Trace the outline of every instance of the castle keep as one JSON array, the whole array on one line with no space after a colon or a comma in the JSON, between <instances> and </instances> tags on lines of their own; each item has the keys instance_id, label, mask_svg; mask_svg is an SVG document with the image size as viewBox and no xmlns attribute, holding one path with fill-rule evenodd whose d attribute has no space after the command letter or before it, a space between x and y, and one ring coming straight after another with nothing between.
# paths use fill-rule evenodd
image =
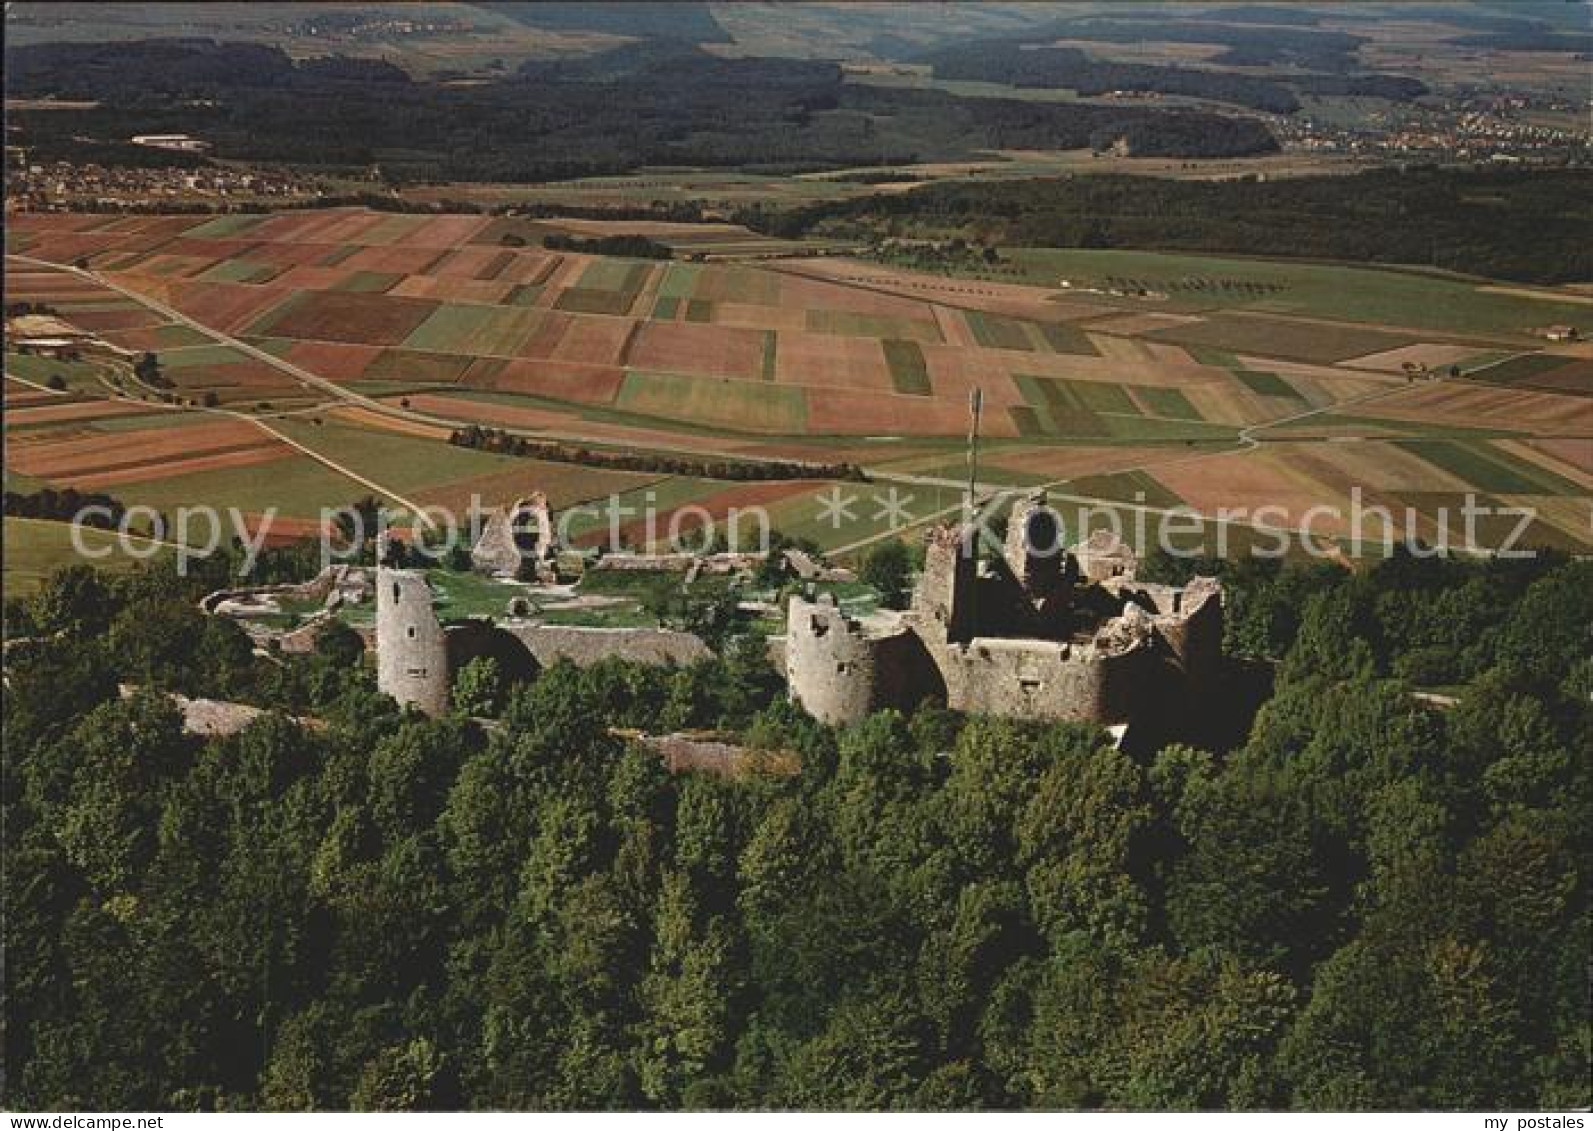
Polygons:
<instances>
[{"instance_id":1,"label":"castle keep","mask_svg":"<svg viewBox=\"0 0 1593 1131\"><path fill-rule=\"evenodd\" d=\"M907 611L848 618L828 595L790 600L785 663L791 696L814 716L830 723L849 722L886 707L906 709L934 697L956 710L1030 719L1076 720L1108 725L1181 719L1222 672L1222 593L1214 578L1197 578L1182 588L1136 581L1137 557L1117 536L1101 531L1064 550L1056 514L1039 494L1020 501L1011 514L1003 555L982 562L967 549L976 535L971 529L944 525L929 532L924 570Z\"/></svg>"}]
</instances>

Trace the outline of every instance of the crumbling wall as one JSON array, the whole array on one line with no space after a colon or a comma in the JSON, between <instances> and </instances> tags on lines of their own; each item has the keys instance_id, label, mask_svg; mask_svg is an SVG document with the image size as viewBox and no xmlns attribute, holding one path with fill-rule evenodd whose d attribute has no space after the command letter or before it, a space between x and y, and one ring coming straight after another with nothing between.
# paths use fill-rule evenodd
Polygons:
<instances>
[{"instance_id":1,"label":"crumbling wall","mask_svg":"<svg viewBox=\"0 0 1593 1131\"><path fill-rule=\"evenodd\" d=\"M1223 666L1224 611L1220 583L1214 578L1196 577L1179 593L1172 614L1155 617L1153 622L1158 633L1178 660L1191 684L1198 688L1218 680Z\"/></svg>"},{"instance_id":2,"label":"crumbling wall","mask_svg":"<svg viewBox=\"0 0 1593 1131\"><path fill-rule=\"evenodd\" d=\"M473 569L483 573L516 575L526 561L551 570L551 559L555 549L552 521L545 495L537 492L508 506L493 509L471 553Z\"/></svg>"},{"instance_id":3,"label":"crumbling wall","mask_svg":"<svg viewBox=\"0 0 1593 1131\"><path fill-rule=\"evenodd\" d=\"M1095 658L1081 658L1070 643L978 637L966 644L952 648L946 655L946 680L948 705L961 711L1019 718L1110 722L1105 700L1103 667Z\"/></svg>"},{"instance_id":4,"label":"crumbling wall","mask_svg":"<svg viewBox=\"0 0 1593 1131\"><path fill-rule=\"evenodd\" d=\"M478 658L491 659L496 663L500 677L507 682L528 681L537 674L538 665L522 641L503 628L484 618L449 624L443 628L449 673L458 673L465 665Z\"/></svg>"},{"instance_id":5,"label":"crumbling wall","mask_svg":"<svg viewBox=\"0 0 1593 1131\"><path fill-rule=\"evenodd\" d=\"M1048 504L1043 491L1022 498L1014 506L1009 516L1003 555L1014 579L1026 595L1036 601L1050 596L1065 583L1068 554L1064 542L1064 530L1061 518Z\"/></svg>"},{"instance_id":6,"label":"crumbling wall","mask_svg":"<svg viewBox=\"0 0 1593 1131\"><path fill-rule=\"evenodd\" d=\"M1019 718L1084 721L1108 725L1161 716L1169 719L1187 717L1205 687L1219 680L1223 668L1221 588L1214 579L1198 578L1188 588L1139 584L1118 573L1102 585L1075 591L1080 595L1096 594L1102 617L1090 635L1058 638L1004 631L1010 618L995 600L1012 588L1012 578L999 563L991 576L977 579L979 597L973 604L979 633L964 642L949 637L943 629L956 622L931 592L923 592L903 623L922 643L943 686L946 703L956 710ZM874 701L885 699L878 687L897 675L894 658L876 653L871 678ZM1035 624L1043 629L1044 610L1036 610Z\"/></svg>"},{"instance_id":7,"label":"crumbling wall","mask_svg":"<svg viewBox=\"0 0 1593 1131\"><path fill-rule=\"evenodd\" d=\"M924 568L911 598L911 610L926 635L950 642L958 642L973 638L977 627L973 615L976 602L969 599L977 583L976 562L972 554L964 552L964 532L956 525L933 526L927 534Z\"/></svg>"},{"instance_id":8,"label":"crumbling wall","mask_svg":"<svg viewBox=\"0 0 1593 1131\"><path fill-rule=\"evenodd\" d=\"M378 688L404 705L411 705L434 717L445 713L449 707L450 676L445 633L433 609L431 591L423 573L382 567L377 570L376 624Z\"/></svg>"},{"instance_id":9,"label":"crumbling wall","mask_svg":"<svg viewBox=\"0 0 1593 1131\"><path fill-rule=\"evenodd\" d=\"M1138 555L1118 534L1108 529L1096 529L1085 539L1073 546L1070 552L1084 578L1089 581L1099 583L1115 578L1133 578L1138 568Z\"/></svg>"},{"instance_id":10,"label":"crumbling wall","mask_svg":"<svg viewBox=\"0 0 1593 1131\"><path fill-rule=\"evenodd\" d=\"M610 658L618 658L641 664L657 666L685 666L713 655L702 638L691 633L666 629L592 627L509 623L498 626L498 631L511 635L521 642L541 669L565 659L582 668Z\"/></svg>"},{"instance_id":11,"label":"crumbling wall","mask_svg":"<svg viewBox=\"0 0 1593 1131\"><path fill-rule=\"evenodd\" d=\"M200 607L206 614L245 616L277 611L276 598L320 602L327 608L363 602L369 595L369 571L362 567L345 564L333 564L324 568L310 581L216 590L200 600Z\"/></svg>"}]
</instances>

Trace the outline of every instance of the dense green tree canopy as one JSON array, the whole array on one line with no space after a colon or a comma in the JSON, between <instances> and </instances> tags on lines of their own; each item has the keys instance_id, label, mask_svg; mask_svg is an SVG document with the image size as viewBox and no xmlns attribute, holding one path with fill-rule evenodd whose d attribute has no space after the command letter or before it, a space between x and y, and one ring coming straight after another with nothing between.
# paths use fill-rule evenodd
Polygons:
<instances>
[{"instance_id":1,"label":"dense green tree canopy","mask_svg":"<svg viewBox=\"0 0 1593 1131\"><path fill-rule=\"evenodd\" d=\"M1091 727L886 712L837 732L796 711L749 649L685 670L557 665L511 691L475 671L454 716L432 721L395 710L342 639L309 656L256 657L216 623L187 616L191 585L154 570L116 580L70 571L6 618L48 633L7 653L4 846L7 1099L20 1108L320 1109L738 1107L909 1108L1561 1108L1587 1105L1588 775L1591 565L1547 559L1524 563L1397 560L1364 572L1230 567L1230 647L1281 662L1276 689L1241 747L1126 754ZM777 757L736 777L676 773L611 727L722 726ZM272 709L233 738L189 737L161 689L222 692ZM1412 655L1437 648L1450 709L1420 698ZM491 728L468 718L486 697L502 710ZM146 688L119 698L117 678Z\"/></svg>"}]
</instances>

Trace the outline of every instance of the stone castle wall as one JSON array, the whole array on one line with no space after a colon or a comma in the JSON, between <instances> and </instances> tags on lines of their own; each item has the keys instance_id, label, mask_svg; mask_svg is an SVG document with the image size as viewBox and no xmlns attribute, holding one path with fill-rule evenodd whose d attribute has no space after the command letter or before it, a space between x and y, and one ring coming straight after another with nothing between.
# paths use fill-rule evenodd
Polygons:
<instances>
[{"instance_id":1,"label":"stone castle wall","mask_svg":"<svg viewBox=\"0 0 1593 1131\"><path fill-rule=\"evenodd\" d=\"M1101 531L1062 555L1052 545L1060 530L1046 513L1041 496L1014 508L1002 557L980 563L963 551L963 532L950 525L929 532L924 568L908 611L889 622L866 627L844 616L832 601L792 598L785 649L787 677L792 696L818 718L832 723L854 721L884 706L905 706L935 695L955 710L1016 718L1085 721L1104 725L1188 717L1202 689L1219 681L1223 669L1221 588L1214 579L1196 578L1186 589L1134 581L1135 556L1116 536Z\"/></svg>"},{"instance_id":2,"label":"stone castle wall","mask_svg":"<svg viewBox=\"0 0 1593 1131\"><path fill-rule=\"evenodd\" d=\"M423 573L384 567L378 570L375 640L379 690L432 716L445 714L449 707L452 675L472 659L490 656L507 679L524 679L563 659L584 667L614 657L651 665L688 665L711 655L705 643L694 634L662 629L609 629L480 620L442 626L433 609L431 592Z\"/></svg>"},{"instance_id":3,"label":"stone castle wall","mask_svg":"<svg viewBox=\"0 0 1593 1131\"><path fill-rule=\"evenodd\" d=\"M945 654L945 676L948 706L961 711L1031 719L1071 719L1085 721L1107 721L1102 664L1073 655L1069 644L977 637L965 645L952 646Z\"/></svg>"},{"instance_id":4,"label":"stone castle wall","mask_svg":"<svg viewBox=\"0 0 1593 1131\"><path fill-rule=\"evenodd\" d=\"M613 657L653 666L683 666L711 657L711 652L701 638L691 633L667 629L583 627L506 622L498 625L496 630L518 639L540 667L547 667L563 659L583 668Z\"/></svg>"}]
</instances>

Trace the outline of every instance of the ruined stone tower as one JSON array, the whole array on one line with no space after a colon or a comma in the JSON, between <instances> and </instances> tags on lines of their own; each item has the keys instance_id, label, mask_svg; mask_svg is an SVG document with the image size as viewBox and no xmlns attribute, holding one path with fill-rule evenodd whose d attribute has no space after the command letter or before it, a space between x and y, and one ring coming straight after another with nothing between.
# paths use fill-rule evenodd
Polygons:
<instances>
[{"instance_id":1,"label":"ruined stone tower","mask_svg":"<svg viewBox=\"0 0 1593 1131\"><path fill-rule=\"evenodd\" d=\"M922 641L900 621L868 622L849 617L838 606L833 595L826 593L811 601L795 596L790 602L785 664L790 695L818 720L835 723L848 722L887 707L907 708L937 689L940 681Z\"/></svg>"},{"instance_id":2,"label":"ruined stone tower","mask_svg":"<svg viewBox=\"0 0 1593 1131\"><path fill-rule=\"evenodd\" d=\"M954 524L929 530L925 563L908 612L850 619L829 599L791 599L785 649L790 693L808 712L829 723L853 722L882 707L904 707L937 698L956 710L1015 718L1088 721L1103 725L1161 723L1186 717L1222 672L1222 589L1213 578L1196 578L1183 588L1137 582L1135 553L1112 534L1102 533L1059 551L1060 524L1039 495L1015 508L1002 556L983 561L965 550L972 533Z\"/></svg>"},{"instance_id":3,"label":"ruined stone tower","mask_svg":"<svg viewBox=\"0 0 1593 1131\"><path fill-rule=\"evenodd\" d=\"M925 562L921 578L911 598L912 610L924 625L946 640L960 641L973 636L975 608L973 598L977 584L977 560L966 548L966 539L973 536L960 526L946 525L932 528L926 538Z\"/></svg>"},{"instance_id":4,"label":"ruined stone tower","mask_svg":"<svg viewBox=\"0 0 1593 1131\"><path fill-rule=\"evenodd\" d=\"M448 708L450 691L448 653L444 630L433 609L430 587L422 573L379 566L377 573L376 632L379 689L403 705L412 705L428 715L442 715Z\"/></svg>"},{"instance_id":5,"label":"ruined stone tower","mask_svg":"<svg viewBox=\"0 0 1593 1131\"><path fill-rule=\"evenodd\" d=\"M1028 598L1038 600L1051 596L1064 580L1068 558L1063 526L1059 515L1047 504L1045 494L1041 492L1021 498L1013 507L1008 522L1003 554L1012 573Z\"/></svg>"}]
</instances>

